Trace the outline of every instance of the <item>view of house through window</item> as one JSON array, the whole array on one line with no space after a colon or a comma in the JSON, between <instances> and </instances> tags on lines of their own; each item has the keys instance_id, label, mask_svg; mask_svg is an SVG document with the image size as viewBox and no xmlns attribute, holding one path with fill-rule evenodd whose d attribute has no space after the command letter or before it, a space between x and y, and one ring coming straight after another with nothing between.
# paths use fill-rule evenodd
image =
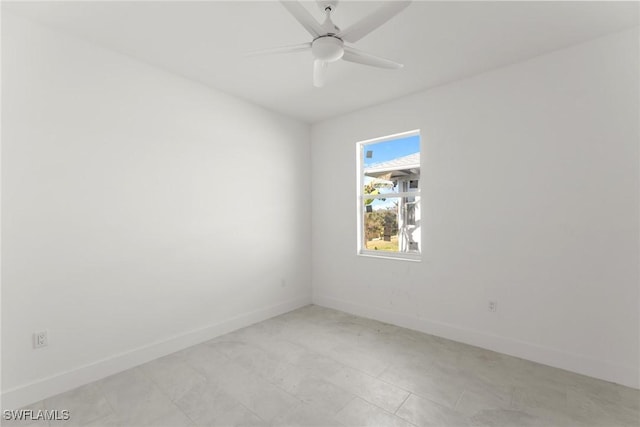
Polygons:
<instances>
[{"instance_id":1,"label":"view of house through window","mask_svg":"<svg viewBox=\"0 0 640 427\"><path fill-rule=\"evenodd\" d=\"M420 207L420 136L418 130L397 135L358 143L359 165L359 253L365 253L379 251L392 255L419 254L421 250Z\"/></svg>"}]
</instances>

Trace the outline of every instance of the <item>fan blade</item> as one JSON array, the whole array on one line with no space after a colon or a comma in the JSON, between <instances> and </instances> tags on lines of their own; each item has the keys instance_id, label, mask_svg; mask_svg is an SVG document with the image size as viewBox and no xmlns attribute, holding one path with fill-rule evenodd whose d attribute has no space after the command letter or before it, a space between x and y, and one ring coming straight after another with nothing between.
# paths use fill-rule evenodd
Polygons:
<instances>
[{"instance_id":1,"label":"fan blade","mask_svg":"<svg viewBox=\"0 0 640 427\"><path fill-rule=\"evenodd\" d=\"M326 71L329 64L325 61L318 60L314 60L314 64L313 83L315 87L321 87L324 85L326 78Z\"/></svg>"},{"instance_id":2,"label":"fan blade","mask_svg":"<svg viewBox=\"0 0 640 427\"><path fill-rule=\"evenodd\" d=\"M265 49L249 52L244 55L249 56L264 55L277 54L294 53L299 52L306 51L311 49L311 43L305 43L301 44L274 48Z\"/></svg>"},{"instance_id":3,"label":"fan blade","mask_svg":"<svg viewBox=\"0 0 640 427\"><path fill-rule=\"evenodd\" d=\"M313 17L302 4L298 1L281 1L281 3L294 17L314 38L318 37L324 34L321 24L316 21Z\"/></svg>"},{"instance_id":4,"label":"fan blade","mask_svg":"<svg viewBox=\"0 0 640 427\"><path fill-rule=\"evenodd\" d=\"M348 46L344 46L344 53L342 57L343 60L381 68L394 69L398 69L403 68L404 65L393 61L370 54Z\"/></svg>"},{"instance_id":5,"label":"fan blade","mask_svg":"<svg viewBox=\"0 0 640 427\"><path fill-rule=\"evenodd\" d=\"M403 10L412 2L410 1L388 1L386 3L371 14L364 18L337 34L338 37L345 41L352 42L356 42L374 30L382 25Z\"/></svg>"}]
</instances>

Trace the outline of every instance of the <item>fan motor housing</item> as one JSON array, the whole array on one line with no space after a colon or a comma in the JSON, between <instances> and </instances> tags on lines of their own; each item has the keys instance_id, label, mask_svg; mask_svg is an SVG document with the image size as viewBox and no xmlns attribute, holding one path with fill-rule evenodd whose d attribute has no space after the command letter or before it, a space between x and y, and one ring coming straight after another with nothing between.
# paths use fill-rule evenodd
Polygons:
<instances>
[{"instance_id":1,"label":"fan motor housing","mask_svg":"<svg viewBox=\"0 0 640 427\"><path fill-rule=\"evenodd\" d=\"M329 35L320 37L314 40L312 44L312 53L316 59L328 62L334 62L340 59L344 55L343 41L336 37Z\"/></svg>"}]
</instances>

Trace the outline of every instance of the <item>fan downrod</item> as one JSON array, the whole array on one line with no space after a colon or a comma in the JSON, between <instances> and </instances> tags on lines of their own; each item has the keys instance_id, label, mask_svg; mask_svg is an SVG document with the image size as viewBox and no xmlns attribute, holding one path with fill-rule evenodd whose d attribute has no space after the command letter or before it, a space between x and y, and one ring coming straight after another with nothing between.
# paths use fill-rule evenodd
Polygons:
<instances>
[{"instance_id":1,"label":"fan downrod","mask_svg":"<svg viewBox=\"0 0 640 427\"><path fill-rule=\"evenodd\" d=\"M321 11L326 12L328 8L329 11L333 11L337 8L338 2L338 0L317 0L318 7L319 7Z\"/></svg>"}]
</instances>

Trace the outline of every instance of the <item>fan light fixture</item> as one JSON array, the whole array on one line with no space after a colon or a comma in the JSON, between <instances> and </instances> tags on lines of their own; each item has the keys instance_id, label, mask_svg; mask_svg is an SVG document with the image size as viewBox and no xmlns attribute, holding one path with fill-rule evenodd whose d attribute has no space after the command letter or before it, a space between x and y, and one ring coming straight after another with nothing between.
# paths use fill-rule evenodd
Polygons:
<instances>
[{"instance_id":1,"label":"fan light fixture","mask_svg":"<svg viewBox=\"0 0 640 427\"><path fill-rule=\"evenodd\" d=\"M312 52L314 57L319 60L329 62L334 62L343 57L344 52L343 41L333 36L324 36L316 39L312 42Z\"/></svg>"}]
</instances>

